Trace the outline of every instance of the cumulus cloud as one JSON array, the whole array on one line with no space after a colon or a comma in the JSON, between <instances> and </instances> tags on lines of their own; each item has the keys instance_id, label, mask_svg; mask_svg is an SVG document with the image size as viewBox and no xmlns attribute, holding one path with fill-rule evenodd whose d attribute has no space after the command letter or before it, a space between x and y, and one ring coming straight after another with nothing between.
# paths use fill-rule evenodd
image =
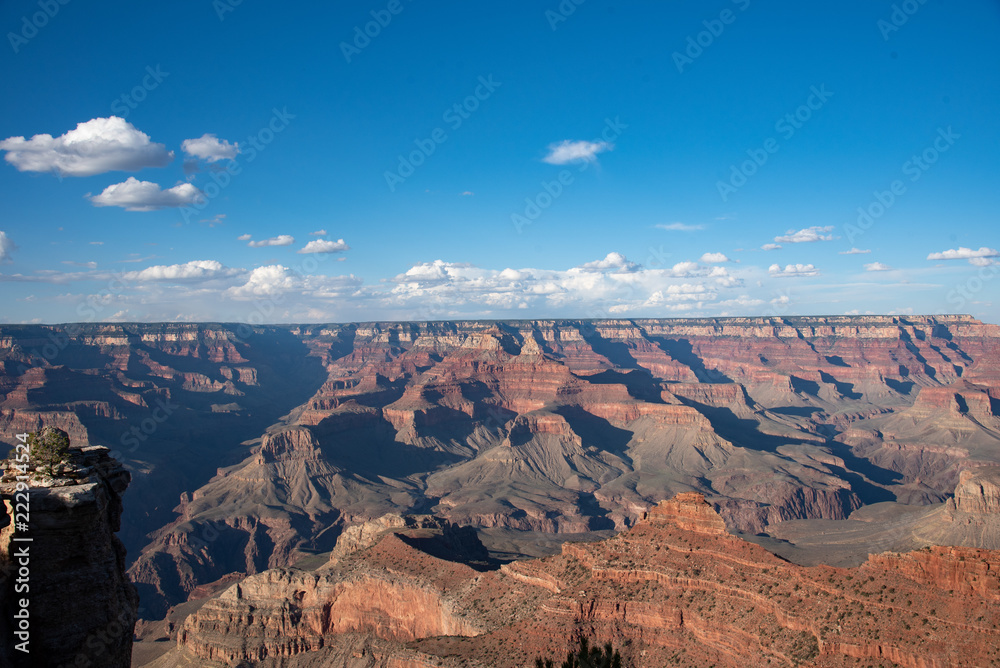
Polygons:
<instances>
[{"instance_id":1,"label":"cumulus cloud","mask_svg":"<svg viewBox=\"0 0 1000 668\"><path fill-rule=\"evenodd\" d=\"M585 271L599 271L614 270L628 272L636 271L640 268L638 264L630 261L622 254L615 252L610 252L603 260L588 262L576 268Z\"/></svg>"},{"instance_id":2,"label":"cumulus cloud","mask_svg":"<svg viewBox=\"0 0 1000 668\"><path fill-rule=\"evenodd\" d=\"M325 236L328 234L326 230L325 229L321 229L308 233L312 236Z\"/></svg>"},{"instance_id":3,"label":"cumulus cloud","mask_svg":"<svg viewBox=\"0 0 1000 668\"><path fill-rule=\"evenodd\" d=\"M591 162L596 161L596 155L602 152L613 150L613 145L606 142L597 142L564 140L558 143L551 144L548 148L549 152L542 160L547 163L558 165L579 162Z\"/></svg>"},{"instance_id":4,"label":"cumulus cloud","mask_svg":"<svg viewBox=\"0 0 1000 668\"><path fill-rule=\"evenodd\" d=\"M659 224L655 225L656 228L671 231L696 231L705 229L705 225L695 224L688 224L680 222L673 222L675 223L663 224Z\"/></svg>"},{"instance_id":5,"label":"cumulus cloud","mask_svg":"<svg viewBox=\"0 0 1000 668\"><path fill-rule=\"evenodd\" d=\"M187 154L211 163L226 159L233 160L240 151L238 143L231 143L226 140L220 140L213 134L207 133L198 138L182 140L181 148Z\"/></svg>"},{"instance_id":6,"label":"cumulus cloud","mask_svg":"<svg viewBox=\"0 0 1000 668\"><path fill-rule=\"evenodd\" d=\"M775 237L774 241L781 243L803 243L833 240L833 234L826 234L833 230L833 226L814 226L796 231L789 229L786 235Z\"/></svg>"},{"instance_id":7,"label":"cumulus cloud","mask_svg":"<svg viewBox=\"0 0 1000 668\"><path fill-rule=\"evenodd\" d=\"M245 273L242 269L229 268L217 261L211 260L199 260L180 264L151 266L138 271L126 272L122 274L123 280L137 282L165 282L169 281L186 282L198 282L232 277Z\"/></svg>"},{"instance_id":8,"label":"cumulus cloud","mask_svg":"<svg viewBox=\"0 0 1000 668\"><path fill-rule=\"evenodd\" d=\"M860 249L853 247L847 251L842 251L838 254L846 255L863 254L867 254L871 253L871 250L864 250Z\"/></svg>"},{"instance_id":9,"label":"cumulus cloud","mask_svg":"<svg viewBox=\"0 0 1000 668\"><path fill-rule=\"evenodd\" d=\"M768 270L770 275L778 277L789 277L816 276L820 272L811 264L788 264L783 268L777 264L772 264Z\"/></svg>"},{"instance_id":10,"label":"cumulus cloud","mask_svg":"<svg viewBox=\"0 0 1000 668\"><path fill-rule=\"evenodd\" d=\"M864 270L871 272L888 271L892 269L891 267L880 262L874 262L872 263L868 263L864 265Z\"/></svg>"},{"instance_id":11,"label":"cumulus cloud","mask_svg":"<svg viewBox=\"0 0 1000 668\"><path fill-rule=\"evenodd\" d=\"M951 249L940 252L932 252L927 257L928 260L945 260L962 259L987 258L1000 256L1000 251L986 247L982 247L977 250L964 247L960 247L957 249Z\"/></svg>"},{"instance_id":12,"label":"cumulus cloud","mask_svg":"<svg viewBox=\"0 0 1000 668\"><path fill-rule=\"evenodd\" d=\"M761 246L761 250L767 251L781 249L782 247L781 245L773 243L768 243Z\"/></svg>"},{"instance_id":13,"label":"cumulus cloud","mask_svg":"<svg viewBox=\"0 0 1000 668\"><path fill-rule=\"evenodd\" d=\"M996 265L1000 264L996 259L987 257L975 257L969 259L969 263L974 266L982 267Z\"/></svg>"},{"instance_id":14,"label":"cumulus cloud","mask_svg":"<svg viewBox=\"0 0 1000 668\"><path fill-rule=\"evenodd\" d=\"M17 246L14 243L8 236L5 231L0 231L0 262L8 262L12 261L11 253L15 250L17 250Z\"/></svg>"},{"instance_id":15,"label":"cumulus cloud","mask_svg":"<svg viewBox=\"0 0 1000 668\"><path fill-rule=\"evenodd\" d=\"M252 236L251 234L243 234L239 236L238 235L237 240L242 241L247 241L251 240Z\"/></svg>"},{"instance_id":16,"label":"cumulus cloud","mask_svg":"<svg viewBox=\"0 0 1000 668\"><path fill-rule=\"evenodd\" d=\"M700 261L704 263L722 263L732 261L726 255L720 252L706 252L701 256Z\"/></svg>"},{"instance_id":17,"label":"cumulus cloud","mask_svg":"<svg viewBox=\"0 0 1000 668\"><path fill-rule=\"evenodd\" d=\"M341 252L351 249L342 238L336 241L316 239L308 242L305 247L296 252L300 254L325 253L334 253Z\"/></svg>"},{"instance_id":18,"label":"cumulus cloud","mask_svg":"<svg viewBox=\"0 0 1000 668\"><path fill-rule=\"evenodd\" d=\"M288 246L295 243L294 237L290 235L278 235L278 236L264 240L254 241L249 241L248 246L255 248L260 247L283 246Z\"/></svg>"},{"instance_id":19,"label":"cumulus cloud","mask_svg":"<svg viewBox=\"0 0 1000 668\"><path fill-rule=\"evenodd\" d=\"M8 151L5 159L20 171L50 172L63 176L85 177L113 171L137 171L147 167L163 167L175 157L163 144L152 143L149 137L122 118L114 116L107 118L97 118L78 124L76 128L56 138L46 134L35 135L27 140L20 135L0 141L0 150Z\"/></svg>"},{"instance_id":20,"label":"cumulus cloud","mask_svg":"<svg viewBox=\"0 0 1000 668\"><path fill-rule=\"evenodd\" d=\"M88 196L91 202L97 207L112 206L121 207L128 211L151 211L160 209L189 206L198 203L203 197L202 193L190 183L183 183L162 191L158 184L146 181L140 181L130 176L125 182L111 185L104 189L98 196Z\"/></svg>"},{"instance_id":21,"label":"cumulus cloud","mask_svg":"<svg viewBox=\"0 0 1000 668\"><path fill-rule=\"evenodd\" d=\"M341 300L351 295L361 287L362 280L352 275L331 277L318 275L302 275L283 265L268 265L255 268L250 274L244 284L231 287L224 292L224 296L237 301L254 300L292 293L297 293L306 299Z\"/></svg>"}]
</instances>

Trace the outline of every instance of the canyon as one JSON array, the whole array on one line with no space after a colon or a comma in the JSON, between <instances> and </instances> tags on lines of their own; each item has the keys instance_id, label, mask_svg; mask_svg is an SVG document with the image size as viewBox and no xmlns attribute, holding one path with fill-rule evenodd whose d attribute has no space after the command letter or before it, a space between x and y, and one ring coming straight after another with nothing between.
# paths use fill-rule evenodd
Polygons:
<instances>
[{"instance_id":1,"label":"canyon","mask_svg":"<svg viewBox=\"0 0 1000 668\"><path fill-rule=\"evenodd\" d=\"M699 493L682 493L655 506L630 528L605 541L563 544L560 554L481 572L453 558L434 557L423 548L447 537L426 518L374 523L362 530L377 540L349 548L316 570L274 569L250 577L205 602L178 630L176 646L150 665L259 666L418 666L517 667L530 665L536 656L561 656L579 635L610 641L621 650L626 665L642 668L672 665L733 667L754 665L869 666L936 667L997 665L1000 648L1000 552L956 547L873 555L858 568L800 567L728 534L724 521Z\"/></svg>"},{"instance_id":2,"label":"canyon","mask_svg":"<svg viewBox=\"0 0 1000 668\"><path fill-rule=\"evenodd\" d=\"M106 445L131 475L120 525L130 577L140 591L139 632L159 624L176 638L192 608L252 578L319 564L349 543L368 544L357 528L384 516L434 516L433 527L396 527L401 531L477 530L486 548L511 558L576 548L577 540L645 532L659 502L679 494L701 494L724 528L804 565L833 561L852 568L876 568L868 554L889 549L905 553L935 544L968 549L1000 548L992 510L1000 497L990 468L1000 463L1000 328L965 316L834 316L633 320L376 323L315 325L109 324L0 326L0 441L13 446L13 434L49 426L63 429L81 446ZM493 622L473 616L452 617L449 604L420 583L420 592L386 584L380 600L424 595L435 611L418 635L446 628L483 631ZM338 646L349 654L389 641L344 628ZM479 562L451 561L474 571L489 560L480 553ZM333 577L324 592L348 586Z\"/></svg>"}]
</instances>

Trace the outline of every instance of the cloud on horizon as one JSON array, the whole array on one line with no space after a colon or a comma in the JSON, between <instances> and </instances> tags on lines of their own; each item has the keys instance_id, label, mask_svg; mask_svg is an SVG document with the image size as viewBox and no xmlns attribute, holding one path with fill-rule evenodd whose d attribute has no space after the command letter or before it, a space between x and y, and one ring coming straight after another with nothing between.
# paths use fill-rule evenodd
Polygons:
<instances>
[{"instance_id":1,"label":"cloud on horizon","mask_svg":"<svg viewBox=\"0 0 1000 668\"><path fill-rule=\"evenodd\" d=\"M820 273L813 264L788 264L783 268L777 264L773 264L769 267L768 272L771 276L780 277L801 277L816 276Z\"/></svg>"}]
</instances>

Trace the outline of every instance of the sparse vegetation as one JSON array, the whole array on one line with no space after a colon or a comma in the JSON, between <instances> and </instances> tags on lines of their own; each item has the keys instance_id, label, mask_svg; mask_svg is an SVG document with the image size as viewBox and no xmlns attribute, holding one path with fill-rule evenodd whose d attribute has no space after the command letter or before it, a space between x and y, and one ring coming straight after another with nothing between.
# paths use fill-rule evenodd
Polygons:
<instances>
[{"instance_id":1,"label":"sparse vegetation","mask_svg":"<svg viewBox=\"0 0 1000 668\"><path fill-rule=\"evenodd\" d=\"M33 432L28 435L27 442L29 449L31 466L47 475L53 475L53 467L67 459L69 452L70 440L67 432L61 429L50 427L45 427L37 432Z\"/></svg>"},{"instance_id":2,"label":"sparse vegetation","mask_svg":"<svg viewBox=\"0 0 1000 668\"><path fill-rule=\"evenodd\" d=\"M587 638L582 637L579 642L579 648L572 652L568 653L566 660L562 662L561 668L623 668L622 660L619 652L615 650L609 641L602 647L590 647ZM543 659L539 656L535 661L536 668L555 668L555 663L553 659Z\"/></svg>"}]
</instances>

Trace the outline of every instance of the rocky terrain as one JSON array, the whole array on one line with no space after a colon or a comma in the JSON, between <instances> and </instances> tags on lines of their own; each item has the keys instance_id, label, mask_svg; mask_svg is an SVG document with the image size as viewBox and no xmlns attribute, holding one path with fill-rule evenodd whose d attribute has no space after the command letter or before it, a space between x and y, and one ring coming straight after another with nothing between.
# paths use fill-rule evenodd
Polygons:
<instances>
[{"instance_id":1,"label":"rocky terrain","mask_svg":"<svg viewBox=\"0 0 1000 668\"><path fill-rule=\"evenodd\" d=\"M731 531L772 534L791 522L854 522L870 509L892 506L893 512L943 507L968 470L1000 460L1000 329L965 316L835 317L355 324L318 326L108 325L0 327L0 438L45 425L61 426L78 442L108 444L134 475L122 531L147 620L161 618L171 606L208 596L246 575L308 562L331 550L343 529L388 514L434 514L449 522L499 532L576 534L628 529L651 505L678 492L703 493ZM990 532L964 531L956 539L978 546L995 539Z\"/></svg>"},{"instance_id":2,"label":"rocky terrain","mask_svg":"<svg viewBox=\"0 0 1000 668\"><path fill-rule=\"evenodd\" d=\"M0 536L0 605L4 640L0 645L0 666L100 666L110 668L127 668L131 665L132 633L137 617L138 593L126 575L125 548L115 534L120 528L123 496L131 476L101 445L70 449L68 461L56 469L52 477L28 473L27 491L17 495L17 470L6 467L0 480L0 496L3 500ZM19 643L27 639L26 653L14 649L13 628L6 627L21 609L21 600L28 601L28 637L14 640ZM26 527L9 523L17 505L18 524L25 518L22 498L26 493L28 498Z\"/></svg>"},{"instance_id":3,"label":"rocky terrain","mask_svg":"<svg viewBox=\"0 0 1000 668\"><path fill-rule=\"evenodd\" d=\"M274 569L250 577L205 602L179 629L176 646L149 666L189 665L404 667L420 666L519 667L531 664L535 656L562 656L579 635L611 640L622 652L626 664L634 667L779 665L947 667L1000 665L1000 552L956 547L874 555L856 569L796 566L727 533L724 519L697 493L683 493L657 505L629 529L606 541L563 544L560 555L480 571L455 557L434 557L421 547L446 539L441 522L396 517L367 525L355 533L368 536L316 570Z\"/></svg>"}]
</instances>

